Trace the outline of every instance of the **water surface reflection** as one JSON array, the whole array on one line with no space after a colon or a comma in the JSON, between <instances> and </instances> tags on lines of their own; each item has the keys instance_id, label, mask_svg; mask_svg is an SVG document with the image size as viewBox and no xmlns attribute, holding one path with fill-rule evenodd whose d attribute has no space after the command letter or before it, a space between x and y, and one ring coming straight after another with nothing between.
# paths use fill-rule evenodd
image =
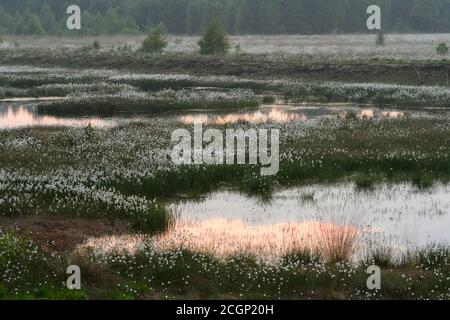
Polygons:
<instances>
[{"instance_id":1,"label":"water surface reflection","mask_svg":"<svg viewBox=\"0 0 450 320\"><path fill-rule=\"evenodd\" d=\"M221 247L226 243L233 248L241 247L245 250L251 247L258 252L270 252L276 248L281 252L296 246L321 246L324 235L311 233L311 230L318 230L320 226L327 225L333 226L327 230L330 242L336 241L336 231L341 231L340 236L349 235L349 231L357 229L364 233L365 240L390 246L400 251L415 246L422 247L432 243L448 243L450 239L448 228L450 224L450 185L440 185L427 192L420 192L408 184L380 186L372 192L360 192L351 184L337 184L328 186L316 185L297 188L277 192L270 203L263 203L240 194L228 191L213 193L200 202L188 202L176 204L181 220L193 235L191 241L198 242L200 247L210 242L211 250L215 250L217 242Z\"/></svg>"},{"instance_id":2,"label":"water surface reflection","mask_svg":"<svg viewBox=\"0 0 450 320\"><path fill-rule=\"evenodd\" d=\"M271 105L262 107L255 111L237 112L221 114L214 114L214 112L204 113L199 112L181 116L177 119L181 123L189 125L197 122L210 125L226 125L243 123L250 124L257 124L272 123L279 124L293 122L304 122L311 120L322 118L339 119L343 120L354 119L360 119L360 120L377 118L384 119L395 119L403 117L407 114L401 111L385 111L374 108L359 109L358 107L345 105L343 106L337 106L333 104L317 106L308 106L292 104L279 105Z\"/></svg>"},{"instance_id":3,"label":"water surface reflection","mask_svg":"<svg viewBox=\"0 0 450 320\"><path fill-rule=\"evenodd\" d=\"M271 202L262 202L233 191L223 191L215 192L205 197L200 201L183 201L172 204L172 209L177 213L178 219L174 227L167 233L153 240L156 247L162 249L184 248L210 253L219 257L248 253L273 261L287 254L304 249L317 250L326 256L337 254L357 258L378 247L390 248L394 254L401 254L408 250L433 244L448 244L450 240L449 228L450 224L450 185L439 185L427 192L422 192L407 184L380 186L371 192L359 192L352 183L342 183L331 185L315 185L289 189L276 192ZM139 236L127 236L91 239L85 246L104 251L135 251L143 244L145 237Z\"/></svg>"},{"instance_id":4,"label":"water surface reflection","mask_svg":"<svg viewBox=\"0 0 450 320\"><path fill-rule=\"evenodd\" d=\"M112 118L78 117L58 117L41 114L38 114L33 106L23 106L22 103L4 103L0 103L0 129L9 129L30 127L43 126L54 126L77 127L85 127L90 124L91 126L100 128L103 127L110 127L117 124L117 120Z\"/></svg>"},{"instance_id":5,"label":"water surface reflection","mask_svg":"<svg viewBox=\"0 0 450 320\"><path fill-rule=\"evenodd\" d=\"M397 118L404 116L405 112L397 111L384 111L376 109L361 109L355 106L330 104L330 105L279 104L263 106L252 111L238 112L231 112L223 110L186 110L180 114L160 114L155 117L171 118L180 123L189 125L195 122L212 125L227 125L243 123L254 124L274 123L278 124L294 122L304 122L320 118L345 119ZM125 113L109 117L94 117L90 116L82 117L65 117L49 115L38 113L33 104L24 105L24 101L12 101L8 102L0 102L0 129L8 129L41 126L51 126L84 127L88 125L99 128L116 126L120 123L135 119L143 120L150 117L154 118L155 114L137 113ZM36 99L30 99L29 104Z\"/></svg>"}]
</instances>

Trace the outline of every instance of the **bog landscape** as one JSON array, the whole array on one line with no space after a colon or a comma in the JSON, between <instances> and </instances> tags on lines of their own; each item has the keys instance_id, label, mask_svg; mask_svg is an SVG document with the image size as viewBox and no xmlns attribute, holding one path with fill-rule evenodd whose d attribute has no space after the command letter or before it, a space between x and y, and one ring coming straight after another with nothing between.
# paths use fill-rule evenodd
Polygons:
<instances>
[{"instance_id":1,"label":"bog landscape","mask_svg":"<svg viewBox=\"0 0 450 320\"><path fill-rule=\"evenodd\" d=\"M74 36L4 32L0 48L0 299L450 299L450 74L449 33L391 33L296 35L228 35L219 22L213 21L200 30L203 34L173 35L159 25L144 35L86 34ZM194 126L200 124L204 130L216 129L224 134L229 130L279 130L278 170L270 175L261 174L262 163L193 163L180 165L173 162L173 132L186 129L195 139ZM367 286L368 266L381 267L381 288L374 290ZM81 289L67 288L68 266L77 266L81 272ZM250 156L250 147L244 146L244 155ZM268 139L273 154L275 141Z\"/></svg>"}]
</instances>

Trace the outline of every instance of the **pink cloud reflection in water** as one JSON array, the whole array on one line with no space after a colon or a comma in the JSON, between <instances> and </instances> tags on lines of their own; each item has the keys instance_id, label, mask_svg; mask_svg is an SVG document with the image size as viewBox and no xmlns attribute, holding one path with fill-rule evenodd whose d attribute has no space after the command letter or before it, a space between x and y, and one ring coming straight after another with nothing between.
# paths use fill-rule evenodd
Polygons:
<instances>
[{"instance_id":1,"label":"pink cloud reflection in water","mask_svg":"<svg viewBox=\"0 0 450 320\"><path fill-rule=\"evenodd\" d=\"M18 107L11 105L0 106L0 129L9 129L30 127L37 126L55 126L78 127L84 127L90 124L92 127L110 127L115 125L116 121L112 119L91 118L73 118L57 117L45 115L39 115L34 112L32 107Z\"/></svg>"},{"instance_id":2,"label":"pink cloud reflection in water","mask_svg":"<svg viewBox=\"0 0 450 320\"><path fill-rule=\"evenodd\" d=\"M243 113L236 113L220 116L198 115L189 115L180 117L179 121L184 124L192 124L195 122L199 122L203 124L223 125L239 123L244 123L257 124L273 122L274 123L303 122L308 120L308 118L305 114L289 112L278 108L273 108L268 111L259 111Z\"/></svg>"},{"instance_id":3,"label":"pink cloud reflection in water","mask_svg":"<svg viewBox=\"0 0 450 320\"><path fill-rule=\"evenodd\" d=\"M338 226L334 224L311 220L310 221L272 224L266 225L254 225L238 220L231 220L216 218L198 221L179 221L168 232L152 239L152 244L157 251L177 250L181 248L212 255L219 258L226 258L241 254L250 254L269 262L277 262L281 258L286 255L307 250L320 253L326 258L336 252L343 252L351 257L363 230L352 226ZM142 235L128 235L124 236L110 236L90 239L77 249L81 250L87 249L102 253L118 253L133 254L140 250L150 238Z\"/></svg>"}]
</instances>

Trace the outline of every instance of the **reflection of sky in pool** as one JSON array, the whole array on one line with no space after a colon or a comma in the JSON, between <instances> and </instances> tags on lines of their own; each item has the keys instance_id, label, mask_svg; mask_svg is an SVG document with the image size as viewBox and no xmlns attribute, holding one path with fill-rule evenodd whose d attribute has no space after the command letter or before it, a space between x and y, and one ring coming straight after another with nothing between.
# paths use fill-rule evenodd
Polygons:
<instances>
[{"instance_id":1,"label":"reflection of sky in pool","mask_svg":"<svg viewBox=\"0 0 450 320\"><path fill-rule=\"evenodd\" d=\"M407 250L434 244L448 244L450 240L449 226L450 222L450 185L438 185L426 192L420 192L410 185L405 184L380 186L372 192L359 192L352 184L342 183L331 185L313 185L276 192L271 202L265 202L231 191L219 191L206 196L200 201L189 200L171 204L172 208L177 215L177 221L171 230L155 239L154 245L162 249L168 249L181 247L222 256L249 253L262 257L266 260L275 259L298 250L309 249L331 251L339 248L343 238L349 239L349 245L354 245L354 257L358 258L365 254L365 249L379 246L392 249L392 253L401 253ZM105 251L116 250L134 251L140 247L144 238L140 236L113 236L90 239L85 246Z\"/></svg>"},{"instance_id":2,"label":"reflection of sky in pool","mask_svg":"<svg viewBox=\"0 0 450 320\"><path fill-rule=\"evenodd\" d=\"M262 242L271 247L271 240L291 242L288 238L292 229L296 230L311 222L334 225L338 227L353 226L366 230L366 238L376 241L378 239L394 247L403 248L410 246L425 246L431 243L450 243L450 186L439 185L428 191L422 192L407 184L380 186L372 192L358 192L352 184L336 184L334 185L313 185L276 192L272 200L268 203L233 192L228 191L216 192L206 197L201 201L188 201L174 205L184 228L183 232L190 232L203 242L207 241L207 236L224 241L226 234L230 237L230 243L235 243L240 235L245 243L249 237L255 237L254 229L265 229L265 236L253 240ZM198 228L204 227L210 225L207 232L199 232ZM239 233L230 232L229 228L237 228L243 231ZM284 235L276 234L283 230L287 231ZM295 238L300 233L294 233ZM216 241L211 239L212 245Z\"/></svg>"},{"instance_id":3,"label":"reflection of sky in pool","mask_svg":"<svg viewBox=\"0 0 450 320\"><path fill-rule=\"evenodd\" d=\"M358 119L381 118L398 118L405 114L400 111L384 111L372 108L362 109L347 104L341 105L332 104L328 105L278 104L264 106L250 111L236 112L221 110L187 110L180 114L161 114L160 117L174 117L175 121L184 124L191 124L195 122L216 125L225 125L237 123L251 123L255 124L272 123L305 122L309 120L325 117L329 118L342 119L354 118ZM12 100L0 102L0 129L7 129L40 126L58 126L83 127L89 125L100 128L114 126L120 123L130 121L130 119L144 119L148 117L156 117L153 115L143 113L133 114L120 114L113 117L61 117L36 113L36 108L31 105L22 105L26 103L33 103L27 100L20 102Z\"/></svg>"},{"instance_id":4,"label":"reflection of sky in pool","mask_svg":"<svg viewBox=\"0 0 450 320\"><path fill-rule=\"evenodd\" d=\"M17 103L0 103L0 129L9 129L40 126L57 126L80 127L84 127L90 124L96 127L106 127L115 125L116 121L111 119L72 117L69 118L52 116L37 114L34 107L28 106L23 106Z\"/></svg>"},{"instance_id":5,"label":"reflection of sky in pool","mask_svg":"<svg viewBox=\"0 0 450 320\"><path fill-rule=\"evenodd\" d=\"M178 118L179 122L185 124L192 124L198 122L205 124L218 125L226 125L238 123L248 123L252 124L273 123L304 122L314 119L323 117L346 120L350 118L361 119L384 118L399 118L405 116L405 113L401 111L389 111L379 110L375 108L359 108L348 105L336 105L332 104L319 106L287 104L279 104L275 105L268 105L252 111L228 113L217 115L209 113L202 113L183 115Z\"/></svg>"}]
</instances>

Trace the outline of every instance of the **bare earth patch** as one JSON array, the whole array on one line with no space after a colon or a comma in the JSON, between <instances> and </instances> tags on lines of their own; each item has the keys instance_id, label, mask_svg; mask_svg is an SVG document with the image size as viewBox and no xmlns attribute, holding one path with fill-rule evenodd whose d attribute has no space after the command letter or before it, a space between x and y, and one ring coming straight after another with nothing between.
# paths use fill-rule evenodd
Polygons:
<instances>
[{"instance_id":1,"label":"bare earth patch","mask_svg":"<svg viewBox=\"0 0 450 320\"><path fill-rule=\"evenodd\" d=\"M17 231L28 237L40 246L49 250L64 251L71 251L84 242L87 238L117 235L123 235L132 233L131 226L125 221L101 219L91 219L67 217L49 216L21 216L13 218L0 217L0 227Z\"/></svg>"}]
</instances>

